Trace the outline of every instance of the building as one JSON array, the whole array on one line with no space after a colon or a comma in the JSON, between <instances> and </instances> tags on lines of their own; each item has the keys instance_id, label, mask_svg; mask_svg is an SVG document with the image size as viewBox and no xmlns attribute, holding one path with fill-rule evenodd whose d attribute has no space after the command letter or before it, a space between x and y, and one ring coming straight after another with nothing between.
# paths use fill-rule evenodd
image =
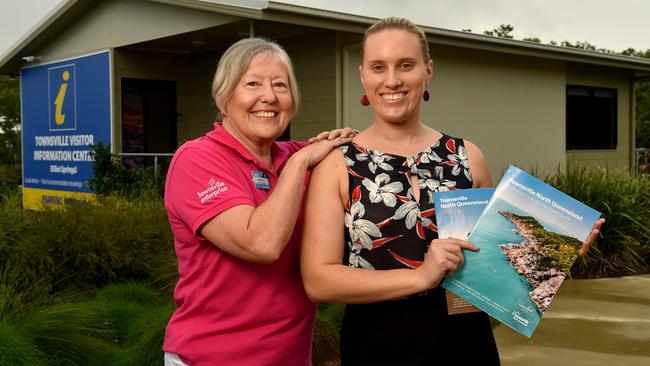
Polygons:
<instances>
[{"instance_id":1,"label":"building","mask_svg":"<svg viewBox=\"0 0 650 366\"><path fill-rule=\"evenodd\" d=\"M210 95L210 85L216 64L223 50L241 37L264 36L275 40L285 47L292 58L303 98L302 109L290 126L290 139L305 139L320 131L345 126L361 129L371 124L371 111L358 103L363 92L358 77L361 33L376 19L262 0L222 1L197 0L69 0L64 2L0 60L0 74L17 75L23 70L99 53L107 55L109 136L115 152L171 153L184 141L200 135L210 129L217 112ZM423 121L441 131L466 138L478 144L486 154L493 177L498 178L509 163L525 169L552 170L570 160L621 169L634 165L634 82L650 80L650 60L553 46L428 27L424 27L432 50L434 77L429 86L431 100L423 106Z\"/></svg>"}]
</instances>

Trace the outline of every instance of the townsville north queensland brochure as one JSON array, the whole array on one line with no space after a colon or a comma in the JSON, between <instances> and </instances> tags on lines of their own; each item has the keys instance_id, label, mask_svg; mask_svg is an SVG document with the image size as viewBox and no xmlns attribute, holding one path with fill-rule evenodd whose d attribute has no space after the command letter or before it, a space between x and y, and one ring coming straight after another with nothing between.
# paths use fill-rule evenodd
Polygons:
<instances>
[{"instance_id":1,"label":"townsville north queensland brochure","mask_svg":"<svg viewBox=\"0 0 650 366\"><path fill-rule=\"evenodd\" d=\"M434 202L439 238L454 238L466 240L468 236L484 210L493 193L496 188L477 188L471 189L454 190L435 192L434 197ZM450 315L457 314L480 311L480 310L464 299L451 292L446 291L447 310Z\"/></svg>"},{"instance_id":2,"label":"townsville north queensland brochure","mask_svg":"<svg viewBox=\"0 0 650 366\"><path fill-rule=\"evenodd\" d=\"M514 166L509 166L469 236L468 241L480 247L478 252L464 251L465 262L461 269L444 280L442 286L524 335L531 337L576 258L579 250L589 234L600 213Z\"/></svg>"}]
</instances>

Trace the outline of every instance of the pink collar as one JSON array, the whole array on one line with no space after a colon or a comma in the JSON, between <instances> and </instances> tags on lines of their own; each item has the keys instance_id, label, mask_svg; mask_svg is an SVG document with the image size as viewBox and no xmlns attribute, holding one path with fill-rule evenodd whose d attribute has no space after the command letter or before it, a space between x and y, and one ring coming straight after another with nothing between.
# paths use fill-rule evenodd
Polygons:
<instances>
[{"instance_id":1,"label":"pink collar","mask_svg":"<svg viewBox=\"0 0 650 366\"><path fill-rule=\"evenodd\" d=\"M219 121L214 123L214 129L205 135L219 144L229 149L245 159L252 162L260 168L268 170L266 166L253 156L253 155L243 144L224 129L221 122ZM278 143L274 141L271 146L271 152L276 170L278 170L288 157L288 153L278 145Z\"/></svg>"}]
</instances>

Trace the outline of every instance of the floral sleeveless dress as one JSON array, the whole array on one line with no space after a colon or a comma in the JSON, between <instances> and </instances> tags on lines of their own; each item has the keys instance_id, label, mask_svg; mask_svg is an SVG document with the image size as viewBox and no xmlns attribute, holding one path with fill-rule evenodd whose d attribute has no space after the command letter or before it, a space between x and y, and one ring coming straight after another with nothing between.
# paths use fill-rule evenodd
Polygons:
<instances>
[{"instance_id":1,"label":"floral sleeveless dress","mask_svg":"<svg viewBox=\"0 0 650 366\"><path fill-rule=\"evenodd\" d=\"M444 135L423 151L411 158L374 151L352 143L341 146L347 167L349 182L349 201L345 214L345 246L343 263L351 267L373 270L416 268L421 264L432 240L438 238L433 199L434 192L472 188L472 177L463 140ZM468 361L467 357L479 361L481 365L499 365L499 358L488 317L482 312L448 316L444 290L440 287L405 299L368 304L347 305L341 332L341 356L343 365L428 365L449 362ZM419 203L415 197L410 181L411 176L418 177Z\"/></svg>"}]
</instances>

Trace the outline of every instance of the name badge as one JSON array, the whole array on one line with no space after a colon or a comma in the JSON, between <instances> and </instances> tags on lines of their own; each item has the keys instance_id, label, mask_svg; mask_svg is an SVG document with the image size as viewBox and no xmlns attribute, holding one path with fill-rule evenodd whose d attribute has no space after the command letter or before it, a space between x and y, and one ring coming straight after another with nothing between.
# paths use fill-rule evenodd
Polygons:
<instances>
[{"instance_id":1,"label":"name badge","mask_svg":"<svg viewBox=\"0 0 650 366\"><path fill-rule=\"evenodd\" d=\"M254 184L257 189L260 189L267 190L271 188L269 180L266 174L266 173L259 171L252 171L252 179Z\"/></svg>"}]
</instances>

